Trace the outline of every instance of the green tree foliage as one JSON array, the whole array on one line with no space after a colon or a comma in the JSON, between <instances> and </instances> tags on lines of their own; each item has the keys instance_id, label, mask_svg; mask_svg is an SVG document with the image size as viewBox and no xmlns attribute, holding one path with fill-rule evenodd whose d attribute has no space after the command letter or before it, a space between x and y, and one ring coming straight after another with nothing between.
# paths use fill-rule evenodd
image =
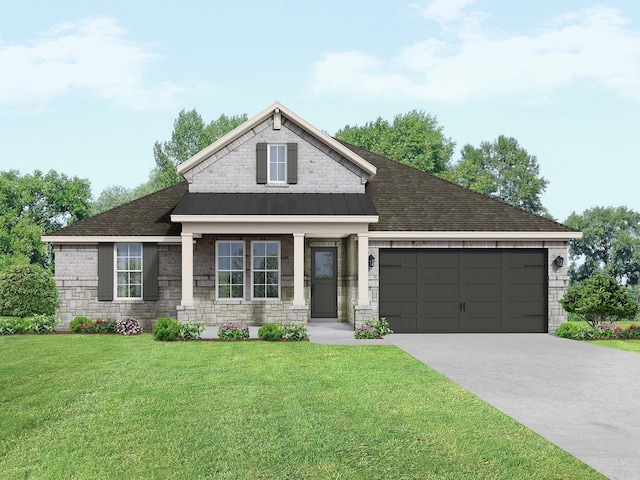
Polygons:
<instances>
[{"instance_id":1,"label":"green tree foliage","mask_svg":"<svg viewBox=\"0 0 640 480\"><path fill-rule=\"evenodd\" d=\"M71 178L52 170L45 174L37 170L32 174L21 175L17 170L0 171L0 265L5 265L23 260L47 266L50 259L46 245L41 242L40 237L88 216L90 212L89 202L91 194L89 181L75 177Z\"/></svg>"},{"instance_id":2,"label":"green tree foliage","mask_svg":"<svg viewBox=\"0 0 640 480\"><path fill-rule=\"evenodd\" d=\"M36 264L17 264L4 268L0 274L0 315L24 317L34 315L54 315L59 302L54 279L51 272Z\"/></svg>"},{"instance_id":3,"label":"green tree foliage","mask_svg":"<svg viewBox=\"0 0 640 480\"><path fill-rule=\"evenodd\" d=\"M160 142L155 142L153 149L156 166L151 174L150 181L156 190L170 186L182 181L182 177L177 173L177 166L247 120L247 115L227 116L223 114L217 119L206 125L197 111L195 109L188 111L182 110L174 122L174 127L170 141Z\"/></svg>"},{"instance_id":4,"label":"green tree foliage","mask_svg":"<svg viewBox=\"0 0 640 480\"><path fill-rule=\"evenodd\" d=\"M604 271L630 286L638 285L640 281L640 213L625 207L595 207L585 211L581 214L572 213L566 220L566 225L584 232L582 238L571 240L569 247L570 258L575 261L570 267L569 272L572 282L582 281L597 271Z\"/></svg>"},{"instance_id":5,"label":"green tree foliage","mask_svg":"<svg viewBox=\"0 0 640 480\"><path fill-rule=\"evenodd\" d=\"M153 147L155 166L150 173L148 181L132 189L117 185L109 187L103 191L92 205L92 214L94 215L180 182L184 179L177 173L177 166L201 150L214 142L247 120L247 114L228 116L223 114L207 125L195 109L188 111L184 110L180 111L174 123L174 127L170 141L161 142L156 141Z\"/></svg>"},{"instance_id":6,"label":"green tree foliage","mask_svg":"<svg viewBox=\"0 0 640 480\"><path fill-rule=\"evenodd\" d=\"M630 290L619 284L616 279L605 273L598 272L581 282L571 285L560 302L565 311L576 314L593 326L603 322L634 318L638 310L638 304L631 294Z\"/></svg>"},{"instance_id":7,"label":"green tree foliage","mask_svg":"<svg viewBox=\"0 0 640 480\"><path fill-rule=\"evenodd\" d=\"M454 141L444 136L442 127L438 125L437 118L420 111L413 111L395 116L392 124L380 117L375 121L367 123L363 126L346 126L335 134L336 138L429 173L440 173L445 171L448 167L455 145Z\"/></svg>"},{"instance_id":8,"label":"green tree foliage","mask_svg":"<svg viewBox=\"0 0 640 480\"><path fill-rule=\"evenodd\" d=\"M540 197L548 185L548 181L540 176L540 168L536 157L530 154L518 144L516 139L501 135L493 142L482 142L478 148L468 144L463 147L460 161L441 176L446 179L478 192L501 200L532 213L540 215L549 215L542 204Z\"/></svg>"}]
</instances>

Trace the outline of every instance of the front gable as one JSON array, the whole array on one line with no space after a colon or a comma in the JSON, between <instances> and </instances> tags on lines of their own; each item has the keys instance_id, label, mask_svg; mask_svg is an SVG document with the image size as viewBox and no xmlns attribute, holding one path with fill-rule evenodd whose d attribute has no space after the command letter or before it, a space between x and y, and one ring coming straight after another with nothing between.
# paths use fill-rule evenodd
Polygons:
<instances>
[{"instance_id":1,"label":"front gable","mask_svg":"<svg viewBox=\"0 0 640 480\"><path fill-rule=\"evenodd\" d=\"M313 127L276 102L265 111L245 123L179 166L178 170L189 183L189 192L195 193L365 193L365 183L375 175L375 167L331 137ZM270 163L278 160L268 156L276 152L282 155L282 168L285 173L281 178L270 178Z\"/></svg>"}]
</instances>

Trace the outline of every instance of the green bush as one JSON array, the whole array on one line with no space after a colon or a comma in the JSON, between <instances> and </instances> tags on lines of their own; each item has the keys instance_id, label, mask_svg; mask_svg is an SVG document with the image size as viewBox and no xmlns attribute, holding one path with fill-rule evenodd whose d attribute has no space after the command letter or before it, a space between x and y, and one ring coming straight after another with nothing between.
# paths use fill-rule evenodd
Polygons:
<instances>
[{"instance_id":1,"label":"green bush","mask_svg":"<svg viewBox=\"0 0 640 480\"><path fill-rule=\"evenodd\" d=\"M180 331L180 324L171 318L165 317L160 317L157 321L153 326L152 331L153 336L158 340L163 341L175 341L179 337Z\"/></svg>"},{"instance_id":2,"label":"green bush","mask_svg":"<svg viewBox=\"0 0 640 480\"><path fill-rule=\"evenodd\" d=\"M205 327L203 322L196 322L186 321L180 323L180 328L179 337L186 341L199 339Z\"/></svg>"},{"instance_id":3,"label":"green bush","mask_svg":"<svg viewBox=\"0 0 640 480\"><path fill-rule=\"evenodd\" d=\"M35 264L14 264L4 269L0 274L0 314L11 316L25 317L33 315L54 315L59 303L56 286L52 274L39 265Z\"/></svg>"},{"instance_id":4,"label":"green bush","mask_svg":"<svg viewBox=\"0 0 640 480\"><path fill-rule=\"evenodd\" d=\"M284 332L282 328L275 324L267 323L260 327L258 331L258 337L263 340L270 341L278 341L282 340Z\"/></svg>"},{"instance_id":5,"label":"green bush","mask_svg":"<svg viewBox=\"0 0 640 480\"><path fill-rule=\"evenodd\" d=\"M5 335L20 334L28 332L31 330L31 319L27 318L13 317L9 317L5 318L0 318L0 335Z\"/></svg>"},{"instance_id":6,"label":"green bush","mask_svg":"<svg viewBox=\"0 0 640 480\"><path fill-rule=\"evenodd\" d=\"M76 333L81 333L81 328L82 324L87 323L91 323L91 321L88 317L78 316L77 315L70 323L70 330Z\"/></svg>"},{"instance_id":7,"label":"green bush","mask_svg":"<svg viewBox=\"0 0 640 480\"><path fill-rule=\"evenodd\" d=\"M307 327L304 323L297 323L293 322L283 326L283 338L289 341L300 341L308 339L309 335Z\"/></svg>"},{"instance_id":8,"label":"green bush","mask_svg":"<svg viewBox=\"0 0 640 480\"><path fill-rule=\"evenodd\" d=\"M250 335L249 329L247 325L232 322L221 325L218 329L218 337L223 340L231 341L248 339Z\"/></svg>"},{"instance_id":9,"label":"green bush","mask_svg":"<svg viewBox=\"0 0 640 480\"><path fill-rule=\"evenodd\" d=\"M46 334L50 333L54 331L59 322L54 315L34 315L31 321L31 325L30 330L35 333L40 334Z\"/></svg>"},{"instance_id":10,"label":"green bush","mask_svg":"<svg viewBox=\"0 0 640 480\"><path fill-rule=\"evenodd\" d=\"M0 318L0 335L12 335L16 333L14 329L14 323L15 323L13 318Z\"/></svg>"},{"instance_id":11,"label":"green bush","mask_svg":"<svg viewBox=\"0 0 640 480\"><path fill-rule=\"evenodd\" d=\"M576 338L576 335L579 329L579 325L574 322L566 322L559 325L556 329L555 336L562 338L567 338L572 339Z\"/></svg>"},{"instance_id":12,"label":"green bush","mask_svg":"<svg viewBox=\"0 0 640 480\"><path fill-rule=\"evenodd\" d=\"M632 295L630 289L619 284L616 279L604 273L596 273L582 282L570 286L563 298L559 301L565 311L578 315L593 327L598 324L617 320L634 318L638 311L638 304Z\"/></svg>"},{"instance_id":13,"label":"green bush","mask_svg":"<svg viewBox=\"0 0 640 480\"><path fill-rule=\"evenodd\" d=\"M380 337L394 333L390 328L388 323L385 318L373 318L364 321L361 325L370 327L377 330Z\"/></svg>"}]
</instances>

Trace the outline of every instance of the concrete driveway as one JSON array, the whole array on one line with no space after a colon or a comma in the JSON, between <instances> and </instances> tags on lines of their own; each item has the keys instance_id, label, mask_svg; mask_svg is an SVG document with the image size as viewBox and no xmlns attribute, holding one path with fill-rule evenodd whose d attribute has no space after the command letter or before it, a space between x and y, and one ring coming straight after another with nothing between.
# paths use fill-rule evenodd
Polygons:
<instances>
[{"instance_id":1,"label":"concrete driveway","mask_svg":"<svg viewBox=\"0 0 640 480\"><path fill-rule=\"evenodd\" d=\"M627 480L640 479L640 355L541 334L395 334L385 338L385 343L392 343L579 459L610 478Z\"/></svg>"}]
</instances>

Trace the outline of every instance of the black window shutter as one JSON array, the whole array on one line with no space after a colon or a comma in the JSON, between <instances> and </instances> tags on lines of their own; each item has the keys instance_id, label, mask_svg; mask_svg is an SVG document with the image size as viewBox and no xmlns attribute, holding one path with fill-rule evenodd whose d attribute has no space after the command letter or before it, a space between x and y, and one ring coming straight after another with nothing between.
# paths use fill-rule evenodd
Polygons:
<instances>
[{"instance_id":1,"label":"black window shutter","mask_svg":"<svg viewBox=\"0 0 640 480\"><path fill-rule=\"evenodd\" d=\"M297 184L297 152L297 143L287 143L287 184Z\"/></svg>"},{"instance_id":2,"label":"black window shutter","mask_svg":"<svg viewBox=\"0 0 640 480\"><path fill-rule=\"evenodd\" d=\"M256 143L256 180L258 184L267 184L267 143Z\"/></svg>"},{"instance_id":3,"label":"black window shutter","mask_svg":"<svg viewBox=\"0 0 640 480\"><path fill-rule=\"evenodd\" d=\"M156 243L143 243L143 300L148 301L159 300L158 281L158 249Z\"/></svg>"},{"instance_id":4,"label":"black window shutter","mask_svg":"<svg viewBox=\"0 0 640 480\"><path fill-rule=\"evenodd\" d=\"M98 301L113 301L114 286L114 243L98 243Z\"/></svg>"}]
</instances>

